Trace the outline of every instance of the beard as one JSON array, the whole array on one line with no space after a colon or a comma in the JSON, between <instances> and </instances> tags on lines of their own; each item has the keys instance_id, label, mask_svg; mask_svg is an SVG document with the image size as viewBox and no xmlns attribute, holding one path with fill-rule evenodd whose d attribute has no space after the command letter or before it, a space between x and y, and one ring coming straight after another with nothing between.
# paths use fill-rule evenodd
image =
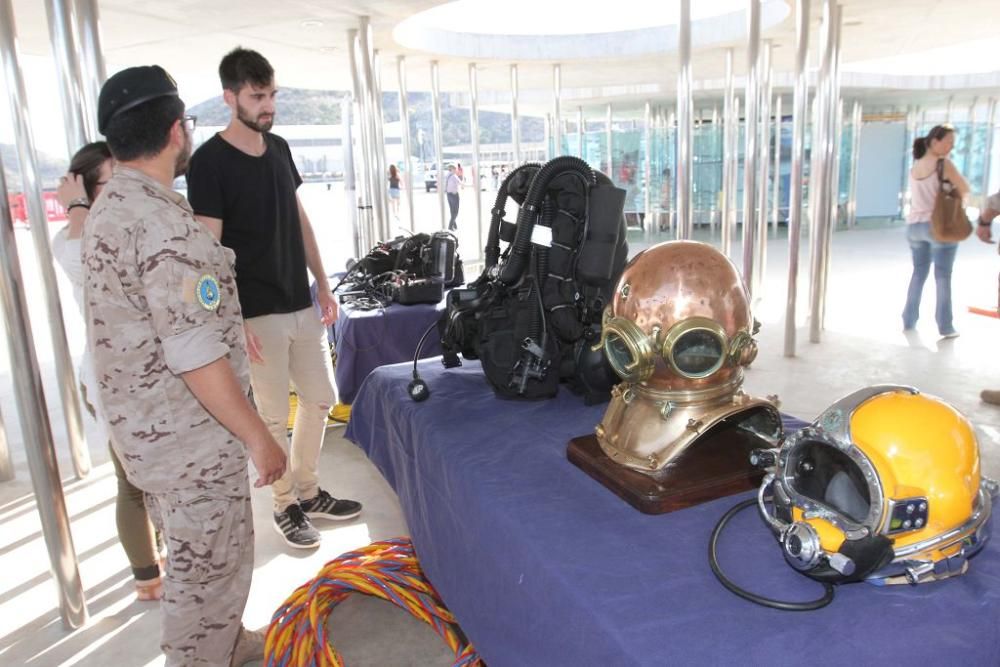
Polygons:
<instances>
[{"instance_id":1,"label":"beard","mask_svg":"<svg viewBox=\"0 0 1000 667\"><path fill-rule=\"evenodd\" d=\"M269 131L273 127L274 114L260 114L254 119L251 118L250 113L237 102L237 119L250 129L261 133Z\"/></svg>"},{"instance_id":2,"label":"beard","mask_svg":"<svg viewBox=\"0 0 1000 667\"><path fill-rule=\"evenodd\" d=\"M185 142L182 150L178 155L175 162L175 178L179 177L186 174L193 148L192 139L189 133L185 132Z\"/></svg>"}]
</instances>

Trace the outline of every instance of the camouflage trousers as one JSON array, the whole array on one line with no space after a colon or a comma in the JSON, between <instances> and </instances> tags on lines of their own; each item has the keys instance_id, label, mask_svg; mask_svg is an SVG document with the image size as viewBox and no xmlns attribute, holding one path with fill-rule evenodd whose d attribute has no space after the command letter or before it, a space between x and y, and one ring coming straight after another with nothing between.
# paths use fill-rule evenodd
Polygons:
<instances>
[{"instance_id":1,"label":"camouflage trousers","mask_svg":"<svg viewBox=\"0 0 1000 667\"><path fill-rule=\"evenodd\" d=\"M217 491L196 490L146 495L151 518L163 534L168 549L161 605L161 647L166 657L166 667L228 667L233 649L242 625L242 617L248 596L253 568L254 537L248 482L244 473L242 482L236 481Z\"/></svg>"}]
</instances>

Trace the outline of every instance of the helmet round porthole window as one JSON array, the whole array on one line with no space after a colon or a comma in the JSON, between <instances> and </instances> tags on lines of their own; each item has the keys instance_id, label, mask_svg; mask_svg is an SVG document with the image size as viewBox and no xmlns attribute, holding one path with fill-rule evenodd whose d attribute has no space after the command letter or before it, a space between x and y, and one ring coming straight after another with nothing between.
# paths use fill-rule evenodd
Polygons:
<instances>
[{"instance_id":1,"label":"helmet round porthole window","mask_svg":"<svg viewBox=\"0 0 1000 667\"><path fill-rule=\"evenodd\" d=\"M602 334L602 344L606 355L614 371L626 381L641 382L651 375L655 365L654 352L648 336L632 322L621 318L614 318L605 322Z\"/></svg>"},{"instance_id":2,"label":"helmet round porthole window","mask_svg":"<svg viewBox=\"0 0 1000 667\"><path fill-rule=\"evenodd\" d=\"M707 318L696 317L685 320L674 325L664 339L662 350L663 357L667 360L677 373L688 378L702 378L710 376L720 369L726 361L728 344L725 332L718 323Z\"/></svg>"}]
</instances>

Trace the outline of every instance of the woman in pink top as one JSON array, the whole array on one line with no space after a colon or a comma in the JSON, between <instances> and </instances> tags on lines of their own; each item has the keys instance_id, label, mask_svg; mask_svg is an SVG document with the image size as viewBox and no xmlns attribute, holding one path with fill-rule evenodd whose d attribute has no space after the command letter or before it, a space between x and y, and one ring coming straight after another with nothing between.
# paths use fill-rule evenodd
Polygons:
<instances>
[{"instance_id":1,"label":"woman in pink top","mask_svg":"<svg viewBox=\"0 0 1000 667\"><path fill-rule=\"evenodd\" d=\"M935 199L940 187L937 171L938 162L943 162L943 175L960 193L963 198L969 193L969 186L952 162L947 157L955 144L955 130L949 125L938 125L931 129L927 136L919 138L913 144L914 163L909 174L911 197L910 211L907 217L907 237L912 253L913 269L903 314L904 331L914 330L917 322L923 287L933 262L936 288L936 304L935 317L940 335L944 338L954 338L959 335L953 326L951 292L951 276L958 243L943 243L934 240L930 232L930 221Z\"/></svg>"}]
</instances>

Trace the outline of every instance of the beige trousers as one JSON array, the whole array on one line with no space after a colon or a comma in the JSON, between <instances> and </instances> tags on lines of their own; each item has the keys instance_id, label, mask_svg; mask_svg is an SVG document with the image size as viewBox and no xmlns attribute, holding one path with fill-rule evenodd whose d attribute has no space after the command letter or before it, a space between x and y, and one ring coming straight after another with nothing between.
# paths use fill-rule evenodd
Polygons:
<instances>
[{"instance_id":1,"label":"beige trousers","mask_svg":"<svg viewBox=\"0 0 1000 667\"><path fill-rule=\"evenodd\" d=\"M284 447L289 460L284 476L272 485L274 509L278 513L298 501L314 498L319 491L318 474L319 457L324 436L326 418L336 398L332 380L332 366L326 330L315 310L311 307L292 313L267 315L247 319L248 329L260 339L264 364L251 363L251 383L257 408L276 441ZM290 445L287 436L287 425L289 410L289 380L297 393L298 405Z\"/></svg>"},{"instance_id":2,"label":"beige trousers","mask_svg":"<svg viewBox=\"0 0 1000 667\"><path fill-rule=\"evenodd\" d=\"M168 549L161 604L161 647L166 657L165 667L228 667L242 623L242 617L250 589L254 556L254 537L248 479L246 473L224 487L145 495L151 517L164 536Z\"/></svg>"}]
</instances>

